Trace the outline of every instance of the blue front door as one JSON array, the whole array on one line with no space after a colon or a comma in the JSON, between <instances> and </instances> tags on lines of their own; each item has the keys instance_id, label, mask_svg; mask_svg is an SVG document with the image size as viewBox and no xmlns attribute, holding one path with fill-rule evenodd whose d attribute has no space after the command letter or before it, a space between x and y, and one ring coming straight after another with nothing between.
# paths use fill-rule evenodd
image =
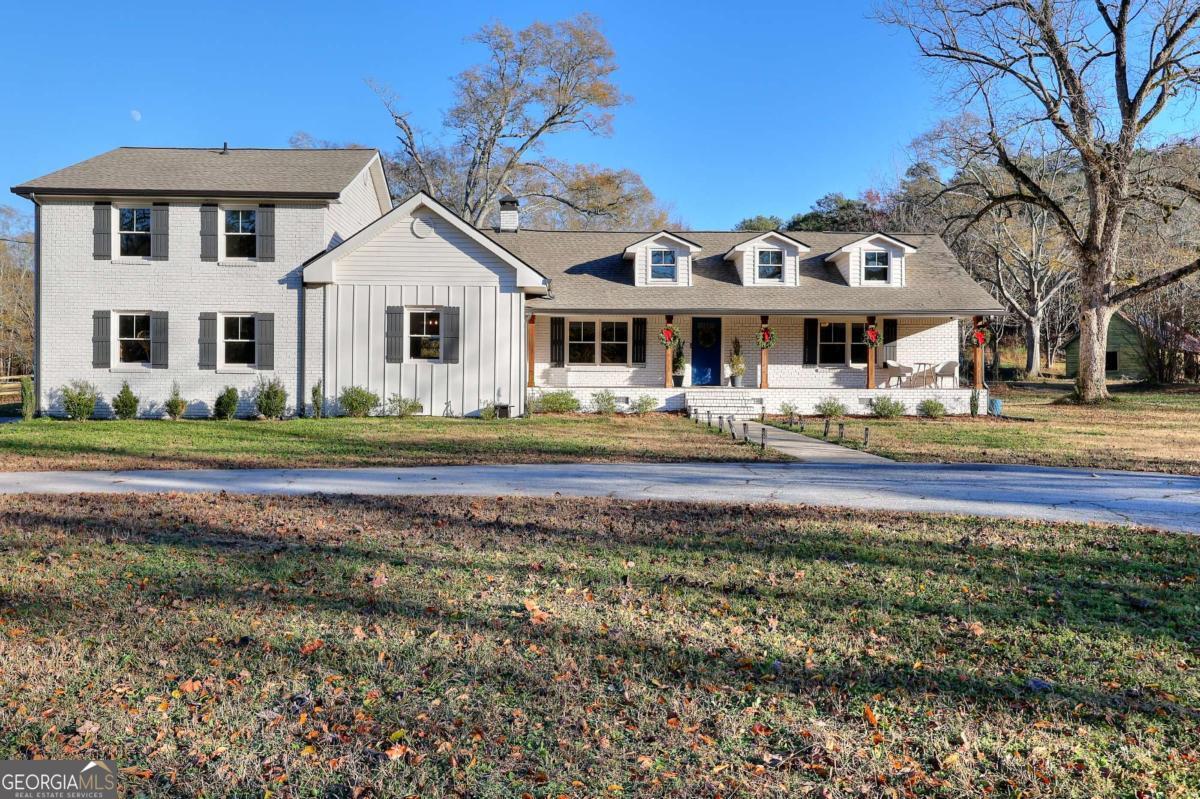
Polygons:
<instances>
[{"instance_id":1,"label":"blue front door","mask_svg":"<svg viewBox=\"0 0 1200 799\"><path fill-rule=\"evenodd\" d=\"M721 384L721 319L694 317L692 321L692 341L691 346L692 368L692 386L717 386Z\"/></svg>"}]
</instances>

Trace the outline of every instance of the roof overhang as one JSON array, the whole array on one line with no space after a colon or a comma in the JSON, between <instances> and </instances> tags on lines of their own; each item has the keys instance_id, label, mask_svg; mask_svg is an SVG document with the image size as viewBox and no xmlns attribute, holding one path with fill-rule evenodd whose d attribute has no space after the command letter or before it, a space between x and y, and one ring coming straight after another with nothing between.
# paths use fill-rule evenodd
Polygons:
<instances>
[{"instance_id":1,"label":"roof overhang","mask_svg":"<svg viewBox=\"0 0 1200 799\"><path fill-rule=\"evenodd\" d=\"M724 255L724 260L734 260L743 253L757 247L767 240L774 239L788 246L796 247L802 253L810 252L811 248L803 242L780 231L766 231L730 248Z\"/></svg>"},{"instance_id":2,"label":"roof overhang","mask_svg":"<svg viewBox=\"0 0 1200 799\"><path fill-rule=\"evenodd\" d=\"M623 256L626 260L634 258L638 250L650 243L662 238L667 238L679 245L687 249L691 253L696 253L703 249L700 245L683 237L665 230L662 230L637 241L629 245L624 251Z\"/></svg>"},{"instance_id":3,"label":"roof overhang","mask_svg":"<svg viewBox=\"0 0 1200 799\"><path fill-rule=\"evenodd\" d=\"M294 199L309 200L335 200L340 196L340 192L275 192L223 190L219 191L202 189L135 189L97 188L42 188L24 185L11 188L12 193L27 198L33 195L46 196L91 197L152 197L207 198L217 199L232 198Z\"/></svg>"},{"instance_id":4,"label":"roof overhang","mask_svg":"<svg viewBox=\"0 0 1200 799\"><path fill-rule=\"evenodd\" d=\"M867 242L878 240L883 240L901 249L906 254L917 251L918 248L914 245L884 233L872 233L845 245L831 253L825 259L827 262L835 260L838 255L846 253L858 247Z\"/></svg>"},{"instance_id":5,"label":"roof overhang","mask_svg":"<svg viewBox=\"0 0 1200 799\"><path fill-rule=\"evenodd\" d=\"M338 259L346 257L419 208L424 208L437 215L475 242L515 270L517 286L530 293L543 294L548 290L549 279L499 244L483 234L444 205L423 191L419 191L376 220L335 247L310 259L303 267L303 279L305 284L324 284L333 283L335 266Z\"/></svg>"}]
</instances>

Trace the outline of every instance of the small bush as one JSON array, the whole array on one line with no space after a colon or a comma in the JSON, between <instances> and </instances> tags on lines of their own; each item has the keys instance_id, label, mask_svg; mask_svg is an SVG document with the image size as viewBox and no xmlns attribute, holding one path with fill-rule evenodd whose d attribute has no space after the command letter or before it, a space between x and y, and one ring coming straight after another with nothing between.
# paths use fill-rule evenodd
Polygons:
<instances>
[{"instance_id":1,"label":"small bush","mask_svg":"<svg viewBox=\"0 0 1200 799\"><path fill-rule=\"evenodd\" d=\"M798 409L796 405L789 401L785 401L780 404L780 414L790 420L791 419L798 415Z\"/></svg>"},{"instance_id":2,"label":"small bush","mask_svg":"<svg viewBox=\"0 0 1200 799\"><path fill-rule=\"evenodd\" d=\"M22 418L26 421L30 420L35 416L37 404L33 381L29 376L23 376L20 381L21 403Z\"/></svg>"},{"instance_id":3,"label":"small bush","mask_svg":"<svg viewBox=\"0 0 1200 799\"><path fill-rule=\"evenodd\" d=\"M903 415L906 409L902 401L888 397L879 397L871 400L870 405L872 412L875 417L885 419L898 417Z\"/></svg>"},{"instance_id":4,"label":"small bush","mask_svg":"<svg viewBox=\"0 0 1200 799\"><path fill-rule=\"evenodd\" d=\"M164 409L168 417L173 420L177 420L181 418L186 410L188 402L182 397L178 382L173 382L171 393L164 405Z\"/></svg>"},{"instance_id":5,"label":"small bush","mask_svg":"<svg viewBox=\"0 0 1200 799\"><path fill-rule=\"evenodd\" d=\"M847 407L840 401L832 397L826 397L816 404L815 411L818 416L830 418L846 416L849 413Z\"/></svg>"},{"instance_id":6,"label":"small bush","mask_svg":"<svg viewBox=\"0 0 1200 799\"><path fill-rule=\"evenodd\" d=\"M96 405L100 400L100 394L98 388L90 382L79 380L75 380L62 387L60 391L62 398L63 409L68 418L75 420L90 420L94 414Z\"/></svg>"},{"instance_id":7,"label":"small bush","mask_svg":"<svg viewBox=\"0 0 1200 799\"><path fill-rule=\"evenodd\" d=\"M279 378L275 377L268 380L260 375L257 386L255 403L258 413L269 419L281 419L286 412L287 392Z\"/></svg>"},{"instance_id":8,"label":"small bush","mask_svg":"<svg viewBox=\"0 0 1200 799\"><path fill-rule=\"evenodd\" d=\"M928 418L937 419L944 417L948 411L945 406L941 401L934 399L927 399L920 402L917 408L919 414Z\"/></svg>"},{"instance_id":9,"label":"small bush","mask_svg":"<svg viewBox=\"0 0 1200 799\"><path fill-rule=\"evenodd\" d=\"M496 419L498 415L498 411L495 402L489 401L484 404L480 410L480 418L487 421L491 421Z\"/></svg>"},{"instance_id":10,"label":"small bush","mask_svg":"<svg viewBox=\"0 0 1200 799\"><path fill-rule=\"evenodd\" d=\"M659 403L657 399L650 395L641 395L633 402L633 411L639 415L644 415L653 412L657 408Z\"/></svg>"},{"instance_id":11,"label":"small bush","mask_svg":"<svg viewBox=\"0 0 1200 799\"><path fill-rule=\"evenodd\" d=\"M394 394L387 402L387 413L401 418L411 416L423 412L423 404L418 400L414 398L405 398L398 394Z\"/></svg>"},{"instance_id":12,"label":"small bush","mask_svg":"<svg viewBox=\"0 0 1200 799\"><path fill-rule=\"evenodd\" d=\"M616 413L617 409L617 402L615 394L609 390L604 390L592 394L591 399L592 410L596 413L602 415L612 415Z\"/></svg>"},{"instance_id":13,"label":"small bush","mask_svg":"<svg viewBox=\"0 0 1200 799\"><path fill-rule=\"evenodd\" d=\"M134 419L137 415L140 400L132 391L127 381L125 381L117 395L114 398L112 404L113 410L118 419L125 420Z\"/></svg>"},{"instance_id":14,"label":"small bush","mask_svg":"<svg viewBox=\"0 0 1200 799\"><path fill-rule=\"evenodd\" d=\"M339 404L343 412L350 417L361 418L368 416L380 406L380 399L378 395L364 388L356 386L349 386L343 389L338 399Z\"/></svg>"},{"instance_id":15,"label":"small bush","mask_svg":"<svg viewBox=\"0 0 1200 799\"><path fill-rule=\"evenodd\" d=\"M312 418L317 419L323 418L324 414L324 406L323 381L317 381L312 387L310 393L310 397L312 408Z\"/></svg>"},{"instance_id":16,"label":"small bush","mask_svg":"<svg viewBox=\"0 0 1200 799\"><path fill-rule=\"evenodd\" d=\"M972 389L969 402L969 409L971 417L977 417L979 414L981 397L978 389Z\"/></svg>"},{"instance_id":17,"label":"small bush","mask_svg":"<svg viewBox=\"0 0 1200 799\"><path fill-rule=\"evenodd\" d=\"M554 391L543 393L531 400L531 411L535 413L574 413L580 410L579 400L569 391Z\"/></svg>"},{"instance_id":18,"label":"small bush","mask_svg":"<svg viewBox=\"0 0 1200 799\"><path fill-rule=\"evenodd\" d=\"M214 417L220 420L228 420L234 418L237 412L239 396L237 389L231 386L227 386L217 397L214 406Z\"/></svg>"}]
</instances>

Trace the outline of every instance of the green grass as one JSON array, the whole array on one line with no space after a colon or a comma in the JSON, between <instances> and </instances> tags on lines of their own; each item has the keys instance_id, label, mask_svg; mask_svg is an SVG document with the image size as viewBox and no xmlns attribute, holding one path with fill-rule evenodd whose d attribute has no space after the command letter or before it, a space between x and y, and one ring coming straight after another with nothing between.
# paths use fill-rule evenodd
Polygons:
<instances>
[{"instance_id":1,"label":"green grass","mask_svg":"<svg viewBox=\"0 0 1200 799\"><path fill-rule=\"evenodd\" d=\"M600 461L733 461L782 459L781 455L730 442L675 415L651 414L645 416L549 415L520 419L487 421L436 417L300 419L278 422L252 421L102 421L71 422L50 419L0 426L0 468L5 470L392 466L485 463Z\"/></svg>"},{"instance_id":2,"label":"green grass","mask_svg":"<svg viewBox=\"0 0 1200 799\"><path fill-rule=\"evenodd\" d=\"M1063 391L1010 391L997 395L1004 403L1004 414L1034 419L1026 422L957 416L934 420L914 417L848 420L846 445L862 449L862 427L871 427L870 451L899 461L987 462L1200 474L1200 388L1192 387L1169 390L1139 390L1131 388L1115 393L1112 401L1094 407L1063 403ZM805 432L820 437L822 421L808 420Z\"/></svg>"},{"instance_id":3,"label":"green grass","mask_svg":"<svg viewBox=\"0 0 1200 799\"><path fill-rule=\"evenodd\" d=\"M0 757L112 758L129 771L130 794L226 796L699 796L1195 796L1200 790L1200 539L1116 528L794 508L571 500L285 498L200 496L0 496Z\"/></svg>"}]
</instances>

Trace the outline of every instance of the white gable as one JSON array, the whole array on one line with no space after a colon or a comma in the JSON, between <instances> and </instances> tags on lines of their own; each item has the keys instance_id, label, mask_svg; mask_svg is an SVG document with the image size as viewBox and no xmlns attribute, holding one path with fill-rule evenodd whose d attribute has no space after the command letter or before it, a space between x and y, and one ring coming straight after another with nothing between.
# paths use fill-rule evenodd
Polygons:
<instances>
[{"instance_id":1,"label":"white gable","mask_svg":"<svg viewBox=\"0 0 1200 799\"><path fill-rule=\"evenodd\" d=\"M633 261L634 281L635 286L655 285L660 286L665 285L688 286L692 284L691 268L694 255L702 249L700 246L682 237L667 231L661 231L626 247L623 258ZM662 250L671 253L675 261L675 280L669 280L652 277L652 266L653 252Z\"/></svg>"},{"instance_id":2,"label":"white gable","mask_svg":"<svg viewBox=\"0 0 1200 799\"><path fill-rule=\"evenodd\" d=\"M906 282L906 255L916 251L916 247L886 234L878 233L869 235L843 246L826 257L825 261L835 265L848 285L853 287L864 286L879 286L902 287ZM888 277L886 281L866 280L867 253L887 253Z\"/></svg>"},{"instance_id":3,"label":"white gable","mask_svg":"<svg viewBox=\"0 0 1200 799\"><path fill-rule=\"evenodd\" d=\"M802 255L810 250L807 245L775 231L769 231L752 238L733 247L725 254L724 259L733 263L737 268L743 286L794 286L798 284L799 262ZM782 263L782 274L779 280L760 280L758 267L759 253L764 251L779 252Z\"/></svg>"}]
</instances>

